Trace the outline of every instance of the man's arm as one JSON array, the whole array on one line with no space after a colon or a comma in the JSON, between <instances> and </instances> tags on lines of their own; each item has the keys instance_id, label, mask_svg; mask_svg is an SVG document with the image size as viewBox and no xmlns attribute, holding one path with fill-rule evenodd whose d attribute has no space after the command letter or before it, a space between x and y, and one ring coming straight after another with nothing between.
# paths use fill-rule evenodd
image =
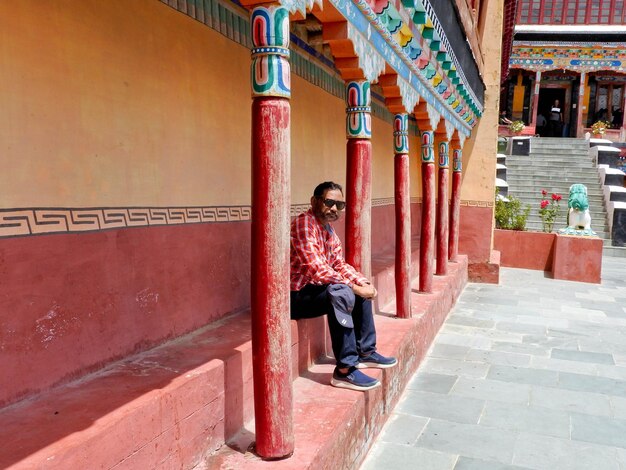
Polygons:
<instances>
[{"instance_id":1,"label":"man's arm","mask_svg":"<svg viewBox=\"0 0 626 470\"><path fill-rule=\"evenodd\" d=\"M358 272L355 268L345 261L343 257L341 245L335 235L335 240L337 240L333 250L333 256L332 267L337 271L350 280L350 284L355 294L368 299L374 298L377 294L377 292L372 283L362 274Z\"/></svg>"}]
</instances>

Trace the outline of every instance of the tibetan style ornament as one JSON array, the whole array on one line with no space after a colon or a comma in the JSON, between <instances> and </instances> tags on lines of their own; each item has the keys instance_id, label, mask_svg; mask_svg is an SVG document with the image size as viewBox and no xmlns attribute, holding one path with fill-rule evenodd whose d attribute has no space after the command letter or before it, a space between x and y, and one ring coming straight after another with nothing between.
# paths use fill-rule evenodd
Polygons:
<instances>
[{"instance_id":1,"label":"tibetan style ornament","mask_svg":"<svg viewBox=\"0 0 626 470\"><path fill-rule=\"evenodd\" d=\"M346 110L347 115L346 120L346 135L348 139L371 139L371 108L370 81L352 81L347 83L346 88L346 101L347 105Z\"/></svg>"},{"instance_id":2,"label":"tibetan style ornament","mask_svg":"<svg viewBox=\"0 0 626 470\"><path fill-rule=\"evenodd\" d=\"M272 5L268 7L255 7L251 14L252 36L253 45L251 73L252 93L253 97L264 96L290 98L289 29L289 12L285 7Z\"/></svg>"},{"instance_id":3,"label":"tibetan style ornament","mask_svg":"<svg viewBox=\"0 0 626 470\"><path fill-rule=\"evenodd\" d=\"M598 236L590 227L591 221L589 210L589 205L586 186L582 184L574 184L570 186L568 202L569 211L568 214L568 227L561 229L557 232L562 235L587 236Z\"/></svg>"}]
</instances>

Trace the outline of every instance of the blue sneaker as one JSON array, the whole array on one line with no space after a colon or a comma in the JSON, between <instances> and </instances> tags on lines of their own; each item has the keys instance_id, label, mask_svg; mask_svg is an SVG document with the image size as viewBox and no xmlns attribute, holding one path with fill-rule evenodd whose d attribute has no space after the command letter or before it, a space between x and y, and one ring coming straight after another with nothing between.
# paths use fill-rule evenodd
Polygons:
<instances>
[{"instance_id":1,"label":"blue sneaker","mask_svg":"<svg viewBox=\"0 0 626 470\"><path fill-rule=\"evenodd\" d=\"M375 351L367 356L361 357L359 359L359 363L355 366L359 369L370 368L377 368L382 369L389 368L395 366L398 362L396 358L392 357L385 357Z\"/></svg>"},{"instance_id":2,"label":"blue sneaker","mask_svg":"<svg viewBox=\"0 0 626 470\"><path fill-rule=\"evenodd\" d=\"M340 388L344 388L352 390L361 391L369 390L380 386L380 383L377 379L370 377L356 369L355 367L351 367L346 374L342 373L335 367L331 381L331 385Z\"/></svg>"}]
</instances>

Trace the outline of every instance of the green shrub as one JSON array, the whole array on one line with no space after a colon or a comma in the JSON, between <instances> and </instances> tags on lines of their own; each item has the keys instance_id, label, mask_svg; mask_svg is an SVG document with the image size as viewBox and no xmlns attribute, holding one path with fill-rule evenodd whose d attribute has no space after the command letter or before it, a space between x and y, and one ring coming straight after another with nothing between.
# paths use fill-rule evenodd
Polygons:
<instances>
[{"instance_id":1,"label":"green shrub","mask_svg":"<svg viewBox=\"0 0 626 470\"><path fill-rule=\"evenodd\" d=\"M505 201L498 197L498 192L496 189L495 214L496 228L500 229L517 230L524 231L526 226L527 219L531 210L531 206L527 204L523 205L521 201L514 196L507 196L508 202Z\"/></svg>"}]
</instances>

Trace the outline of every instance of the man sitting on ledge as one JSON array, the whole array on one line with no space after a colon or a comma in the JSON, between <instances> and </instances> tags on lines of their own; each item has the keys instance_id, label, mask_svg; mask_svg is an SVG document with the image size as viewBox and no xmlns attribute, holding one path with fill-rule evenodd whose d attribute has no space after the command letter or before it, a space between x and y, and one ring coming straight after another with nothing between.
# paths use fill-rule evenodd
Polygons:
<instances>
[{"instance_id":1,"label":"man sitting on ledge","mask_svg":"<svg viewBox=\"0 0 626 470\"><path fill-rule=\"evenodd\" d=\"M317 317L327 314L332 346L337 364L330 382L332 386L357 390L368 390L379 386L380 382L358 370L365 368L388 368L398 364L396 359L383 356L376 351L376 334L371 300L378 294L371 282L343 259L341 243L330 223L338 220L345 206L342 186L333 182L324 182L317 186L311 199L311 209L296 217L291 226L291 318L296 319Z\"/></svg>"}]
</instances>

